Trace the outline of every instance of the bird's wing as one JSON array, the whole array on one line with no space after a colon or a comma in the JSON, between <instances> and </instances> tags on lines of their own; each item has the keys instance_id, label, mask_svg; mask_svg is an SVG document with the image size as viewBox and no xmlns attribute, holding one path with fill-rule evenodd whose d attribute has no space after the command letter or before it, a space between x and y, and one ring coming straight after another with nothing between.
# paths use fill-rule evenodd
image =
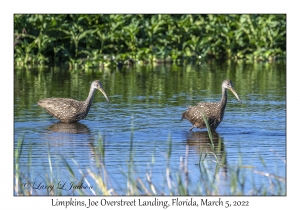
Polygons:
<instances>
[{"instance_id":1,"label":"bird's wing","mask_svg":"<svg viewBox=\"0 0 300 210\"><path fill-rule=\"evenodd\" d=\"M208 119L208 121L210 117L214 115L213 111L218 107L218 103L202 102L203 103L199 103L195 106L193 106L189 107L187 111L186 111L182 114L182 118L184 118L192 122L193 123L196 121L202 121L203 117L201 116L205 115Z\"/></svg>"},{"instance_id":2,"label":"bird's wing","mask_svg":"<svg viewBox=\"0 0 300 210\"><path fill-rule=\"evenodd\" d=\"M52 115L60 119L61 118L68 113L68 115L75 115L79 112L82 105L82 102L76 100L63 98L45 98L47 99L40 100L38 103L38 105L44 108Z\"/></svg>"}]
</instances>

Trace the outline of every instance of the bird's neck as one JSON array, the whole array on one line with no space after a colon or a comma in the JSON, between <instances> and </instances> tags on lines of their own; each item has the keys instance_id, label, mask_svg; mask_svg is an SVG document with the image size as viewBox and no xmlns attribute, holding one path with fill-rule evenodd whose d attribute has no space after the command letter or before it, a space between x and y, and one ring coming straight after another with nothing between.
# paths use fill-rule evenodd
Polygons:
<instances>
[{"instance_id":1,"label":"bird's neck","mask_svg":"<svg viewBox=\"0 0 300 210\"><path fill-rule=\"evenodd\" d=\"M220 107L220 111L221 109L220 114L220 120L221 122L224 116L224 113L227 101L227 89L223 88L222 89L222 98L220 104L221 104Z\"/></svg>"},{"instance_id":2,"label":"bird's neck","mask_svg":"<svg viewBox=\"0 0 300 210\"><path fill-rule=\"evenodd\" d=\"M87 111L90 109L92 102L94 98L95 89L91 88L88 96L86 100L84 102L86 108L87 106Z\"/></svg>"},{"instance_id":3,"label":"bird's neck","mask_svg":"<svg viewBox=\"0 0 300 210\"><path fill-rule=\"evenodd\" d=\"M225 109L227 101L227 89L223 88L222 89L222 94L221 105L221 109Z\"/></svg>"}]
</instances>

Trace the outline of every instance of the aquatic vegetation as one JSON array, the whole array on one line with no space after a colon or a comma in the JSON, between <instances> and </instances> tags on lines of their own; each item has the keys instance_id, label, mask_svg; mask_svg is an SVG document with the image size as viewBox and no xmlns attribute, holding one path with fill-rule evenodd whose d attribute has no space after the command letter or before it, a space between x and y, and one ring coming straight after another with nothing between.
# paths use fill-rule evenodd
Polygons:
<instances>
[{"instance_id":1,"label":"aquatic vegetation","mask_svg":"<svg viewBox=\"0 0 300 210\"><path fill-rule=\"evenodd\" d=\"M52 15L37 14L25 15L15 14L14 19L14 27L15 43L14 56L16 65L52 63L67 63L73 68L82 64L86 67L93 66L117 65L121 66L131 59L138 63L169 62L182 63L199 61L199 59L223 58L257 60L272 60L278 57L285 57L286 49L286 16L282 14L266 14L262 15L252 14L236 15L232 14L224 15L208 14L204 15L188 14L158 14L154 15L146 14L132 14L128 15L118 14L96 14L92 15L76 14L64 15L66 14Z\"/></svg>"}]
</instances>

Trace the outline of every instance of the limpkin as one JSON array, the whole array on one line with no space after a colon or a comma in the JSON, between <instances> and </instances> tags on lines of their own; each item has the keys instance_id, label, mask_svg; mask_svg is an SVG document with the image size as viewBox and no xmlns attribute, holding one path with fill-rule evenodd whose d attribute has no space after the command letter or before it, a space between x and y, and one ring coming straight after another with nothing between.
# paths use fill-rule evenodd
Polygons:
<instances>
[{"instance_id":1,"label":"limpkin","mask_svg":"<svg viewBox=\"0 0 300 210\"><path fill-rule=\"evenodd\" d=\"M216 130L216 129L221 122L223 118L226 105L227 101L227 89L231 90L232 92L236 97L241 104L242 102L234 89L233 85L231 81L227 79L223 81L222 86L222 98L220 102L201 102L194 106L189 107L188 110L182 113L182 118L181 120L185 118L186 119L190 121L193 126L189 129L191 130L196 127L199 128L206 128L206 125L202 115L206 116L209 125L211 130Z\"/></svg>"},{"instance_id":2,"label":"limpkin","mask_svg":"<svg viewBox=\"0 0 300 210\"><path fill-rule=\"evenodd\" d=\"M92 103L94 96L95 91L98 89L104 96L107 100L109 103L109 100L104 90L103 90L101 82L98 80L94 80L91 84L89 95L85 101L78 101L73 99L67 98L48 98L38 101L38 105L46 109L47 112L62 122L69 123L78 121L84 118L85 118L88 113Z\"/></svg>"}]
</instances>

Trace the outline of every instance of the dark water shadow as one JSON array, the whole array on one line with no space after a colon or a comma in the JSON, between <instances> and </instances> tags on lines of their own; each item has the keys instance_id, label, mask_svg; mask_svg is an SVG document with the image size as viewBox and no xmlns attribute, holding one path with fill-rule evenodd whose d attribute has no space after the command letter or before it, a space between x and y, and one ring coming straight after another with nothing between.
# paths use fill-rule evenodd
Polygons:
<instances>
[{"instance_id":1,"label":"dark water shadow","mask_svg":"<svg viewBox=\"0 0 300 210\"><path fill-rule=\"evenodd\" d=\"M47 129L53 132L60 132L74 134L90 134L90 132L89 128L85 125L81 123L77 122L69 123L65 123L59 122L54 124L53 124L48 127Z\"/></svg>"}]
</instances>

